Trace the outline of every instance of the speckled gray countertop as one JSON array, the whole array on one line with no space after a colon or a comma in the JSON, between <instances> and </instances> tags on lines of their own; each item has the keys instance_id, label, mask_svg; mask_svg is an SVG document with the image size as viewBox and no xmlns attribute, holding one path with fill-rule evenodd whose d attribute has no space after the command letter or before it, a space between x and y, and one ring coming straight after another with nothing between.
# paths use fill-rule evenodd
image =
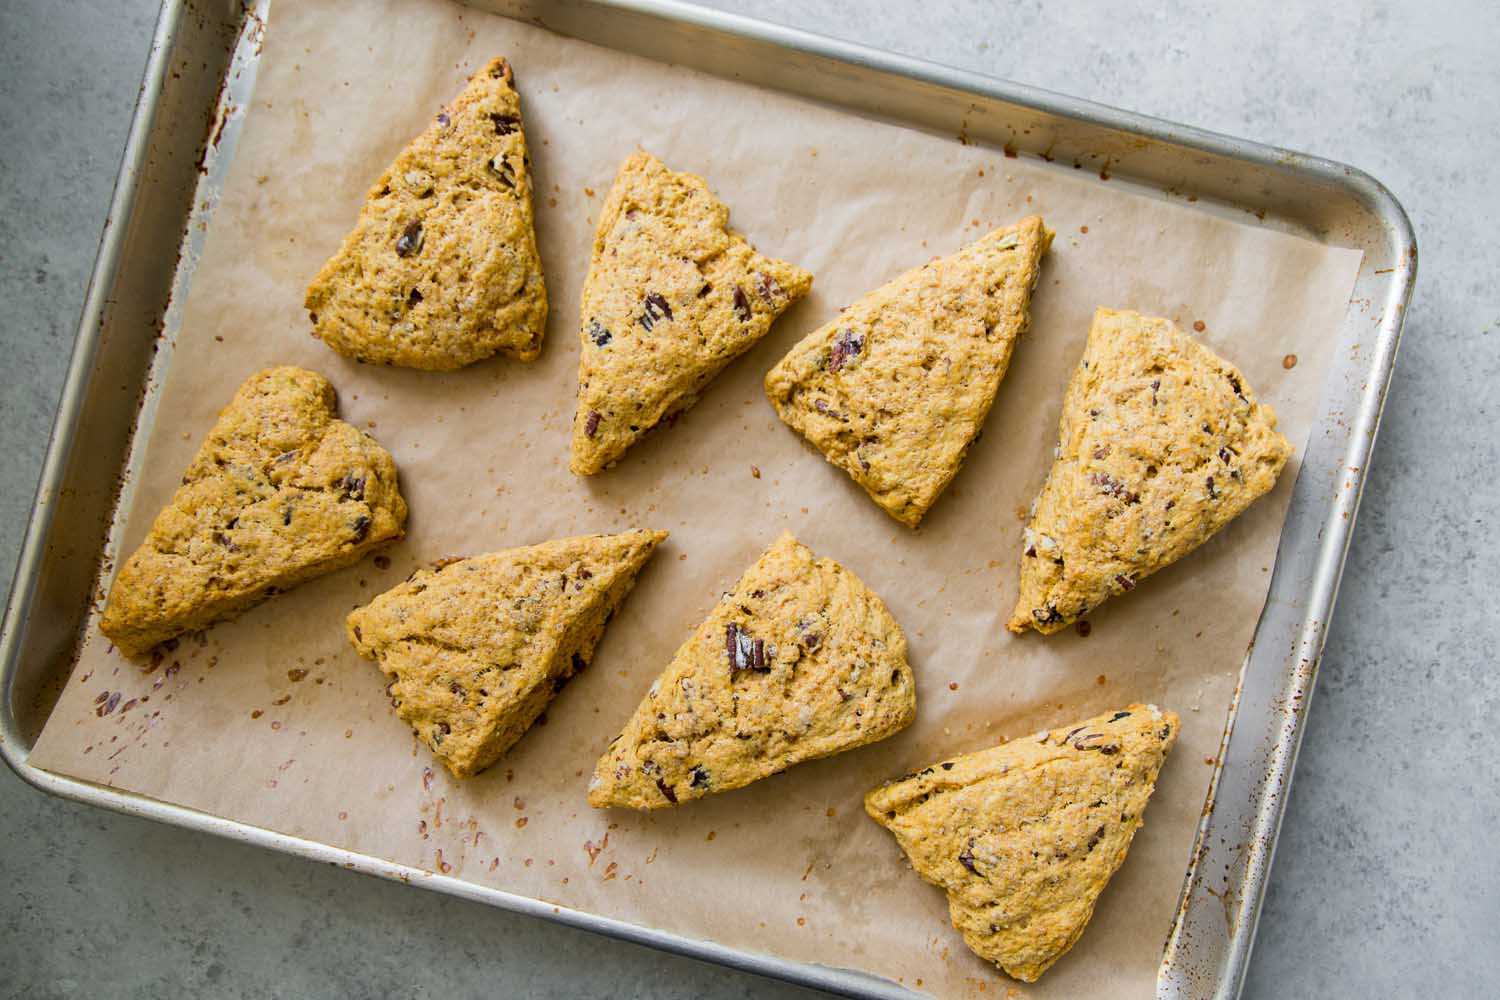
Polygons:
<instances>
[{"instance_id":1,"label":"speckled gray countertop","mask_svg":"<svg viewBox=\"0 0 1500 1000\"><path fill-rule=\"evenodd\" d=\"M1487 996L1500 980L1500 772L1490 730L1500 708L1500 583L1493 534L1500 510L1500 401L1500 195L1492 177L1500 149L1500 5L1484 0L1428 4L1335 0L1314 3L1042 0L911 0L715 0L711 5L1349 162L1388 184L1412 214L1422 254L1418 283L1306 735L1246 989L1247 996ZM812 993L443 897L40 796L0 767L0 883L12 887L0 911L0 996L263 996L794 997ZM17 554L156 15L156 0L5 0L0 6L0 287L10 376L0 381L0 571L7 579Z\"/></svg>"}]
</instances>

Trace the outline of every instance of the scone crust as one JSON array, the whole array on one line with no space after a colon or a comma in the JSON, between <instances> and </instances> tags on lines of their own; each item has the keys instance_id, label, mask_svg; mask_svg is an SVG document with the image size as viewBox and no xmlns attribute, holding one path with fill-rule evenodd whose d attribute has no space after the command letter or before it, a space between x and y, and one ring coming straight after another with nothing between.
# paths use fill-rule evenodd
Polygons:
<instances>
[{"instance_id":1,"label":"scone crust","mask_svg":"<svg viewBox=\"0 0 1500 1000\"><path fill-rule=\"evenodd\" d=\"M817 557L788 533L772 545L718 604L656 681L625 728L599 760L589 791L589 803L597 808L617 806L646 810L668 807L713 793L738 788L803 761L820 758L880 740L908 726L915 717L915 689L904 634L882 601L849 571L830 559Z\"/></svg>"},{"instance_id":2,"label":"scone crust","mask_svg":"<svg viewBox=\"0 0 1500 1000\"><path fill-rule=\"evenodd\" d=\"M127 656L137 656L163 641L232 616L296 584L354 562L371 549L402 534L407 513L392 457L367 434L336 418L336 391L322 375L298 367L263 370L243 383L199 449L167 507L155 519L147 537L122 566L113 583L100 624L101 631Z\"/></svg>"},{"instance_id":3,"label":"scone crust","mask_svg":"<svg viewBox=\"0 0 1500 1000\"><path fill-rule=\"evenodd\" d=\"M860 299L834 319L802 340L765 376L765 390L779 416L864 488L878 505L902 523L915 527L956 474L990 411L1017 340L1028 326L1031 296L1053 233L1034 215L898 277Z\"/></svg>"},{"instance_id":4,"label":"scone crust","mask_svg":"<svg viewBox=\"0 0 1500 1000\"><path fill-rule=\"evenodd\" d=\"M533 224L531 164L511 67L498 57L474 75L465 89L404 149L371 188L353 230L308 287L305 297L316 335L337 352L360 361L431 370L453 370L498 353L526 362L538 357L546 325L547 299Z\"/></svg>"},{"instance_id":5,"label":"scone crust","mask_svg":"<svg viewBox=\"0 0 1500 1000\"><path fill-rule=\"evenodd\" d=\"M1294 449L1277 431L1275 410L1259 402L1240 371L1168 321L1128 311L1097 310L1084 354L1064 398L1056 459L1034 507L1024 538L1018 602L1007 627L1012 631L1058 632L1112 596L1133 590L1142 579L1186 555L1214 535L1272 487Z\"/></svg>"},{"instance_id":6,"label":"scone crust","mask_svg":"<svg viewBox=\"0 0 1500 1000\"><path fill-rule=\"evenodd\" d=\"M1099 895L1124 860L1166 756L1178 737L1179 717L1150 705L1133 704L1122 710L939 763L871 791L864 801L869 816L892 832L921 878L948 891L951 919L971 949L1017 979L1032 983L1075 944L1092 916Z\"/></svg>"},{"instance_id":7,"label":"scone crust","mask_svg":"<svg viewBox=\"0 0 1500 1000\"><path fill-rule=\"evenodd\" d=\"M639 530L618 534L573 537L464 559L440 561L351 613L346 620L347 637L361 656L375 661L388 679L387 689L398 715L454 776L469 777L489 767L522 737L562 686L589 662L607 624L666 532Z\"/></svg>"},{"instance_id":8,"label":"scone crust","mask_svg":"<svg viewBox=\"0 0 1500 1000\"><path fill-rule=\"evenodd\" d=\"M691 407L711 378L765 335L777 316L811 289L812 275L798 267L760 254L742 236L728 228L729 210L697 175L672 171L648 153L636 152L624 162L603 205L582 298L578 401L571 446L571 470L580 475L595 474L617 460L627 448L653 427Z\"/></svg>"}]
</instances>

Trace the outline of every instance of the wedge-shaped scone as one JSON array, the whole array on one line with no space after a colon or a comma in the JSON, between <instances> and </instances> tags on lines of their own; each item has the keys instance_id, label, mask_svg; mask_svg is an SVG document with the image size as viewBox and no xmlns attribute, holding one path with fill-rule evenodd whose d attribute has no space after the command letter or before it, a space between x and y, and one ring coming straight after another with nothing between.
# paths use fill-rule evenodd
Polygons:
<instances>
[{"instance_id":1,"label":"wedge-shaped scone","mask_svg":"<svg viewBox=\"0 0 1500 1000\"><path fill-rule=\"evenodd\" d=\"M983 425L1007 369L1015 342L1028 326L1030 300L1042 258L1054 235L1035 216L991 233L957 252L901 275L862 298L796 345L765 377L765 389L782 420L820 449L830 462L849 473L886 512L914 528L956 474Z\"/></svg>"},{"instance_id":2,"label":"wedge-shaped scone","mask_svg":"<svg viewBox=\"0 0 1500 1000\"><path fill-rule=\"evenodd\" d=\"M1138 703L1123 710L943 762L879 787L865 796L867 814L893 832L919 876L947 891L952 921L972 950L1020 981L1033 982L1075 944L1090 919L1100 893L1123 862L1167 754L1178 737L1178 716Z\"/></svg>"},{"instance_id":3,"label":"wedge-shaped scone","mask_svg":"<svg viewBox=\"0 0 1500 1000\"><path fill-rule=\"evenodd\" d=\"M511 67L498 57L473 76L465 90L409 145L371 188L352 232L307 288L305 299L317 336L337 352L357 360L428 370L453 370L499 352L524 362L539 354L547 317L546 292L534 234L530 161Z\"/></svg>"},{"instance_id":4,"label":"wedge-shaped scone","mask_svg":"<svg viewBox=\"0 0 1500 1000\"><path fill-rule=\"evenodd\" d=\"M915 716L915 689L904 634L881 600L850 572L830 559L820 559L787 532L762 555L674 656L626 726L598 762L588 793L591 806L655 809L744 786L801 762L828 756L883 739L909 725Z\"/></svg>"},{"instance_id":5,"label":"wedge-shaped scone","mask_svg":"<svg viewBox=\"0 0 1500 1000\"><path fill-rule=\"evenodd\" d=\"M761 255L739 234L728 229L729 211L696 175L673 172L647 153L637 152L625 161L603 206L582 298L578 406L573 430L571 468L577 475L595 474L617 460L627 448L653 427L693 405L708 381L767 333L774 319L809 290L813 276L793 265Z\"/></svg>"},{"instance_id":6,"label":"wedge-shaped scone","mask_svg":"<svg viewBox=\"0 0 1500 1000\"><path fill-rule=\"evenodd\" d=\"M667 533L639 530L621 534L574 537L465 559L444 561L424 570L347 616L347 636L361 655L376 662L390 681L388 689L397 713L455 776L470 777L494 763L526 732L564 683L588 663L612 615L633 586L638 573Z\"/></svg>"},{"instance_id":7,"label":"wedge-shaped scone","mask_svg":"<svg viewBox=\"0 0 1500 1000\"><path fill-rule=\"evenodd\" d=\"M225 408L184 475L169 505L155 518L147 538L124 563L114 581L100 623L101 631L127 656L135 656L168 639L233 616L294 585L354 562L370 549L401 535L407 514L392 457L367 434L336 418L335 390L322 375L292 366L265 370L248 379Z\"/></svg>"},{"instance_id":8,"label":"wedge-shaped scone","mask_svg":"<svg viewBox=\"0 0 1500 1000\"><path fill-rule=\"evenodd\" d=\"M1025 530L1018 602L1007 628L1019 633L1030 627L1046 634L1059 631L1113 595L1133 590L1140 580L1190 553L1272 488L1293 448L1276 429L1275 411L1258 401L1238 370L1164 319L1099 308L1095 315L1085 351L1064 398L1056 458Z\"/></svg>"}]
</instances>

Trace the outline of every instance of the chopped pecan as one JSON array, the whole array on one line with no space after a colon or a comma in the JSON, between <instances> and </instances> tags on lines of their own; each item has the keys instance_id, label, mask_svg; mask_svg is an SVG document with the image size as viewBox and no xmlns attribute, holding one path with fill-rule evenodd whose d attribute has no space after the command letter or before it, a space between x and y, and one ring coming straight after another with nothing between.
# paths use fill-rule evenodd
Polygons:
<instances>
[{"instance_id":1,"label":"chopped pecan","mask_svg":"<svg viewBox=\"0 0 1500 1000\"><path fill-rule=\"evenodd\" d=\"M1127 505L1139 503L1139 495L1127 489L1122 482L1106 472L1095 472L1090 475L1090 482L1100 488L1100 492L1114 497L1121 500Z\"/></svg>"},{"instance_id":2,"label":"chopped pecan","mask_svg":"<svg viewBox=\"0 0 1500 1000\"><path fill-rule=\"evenodd\" d=\"M423 225L421 220L413 220L405 226L395 245L398 256L404 258L408 257L420 251L425 240Z\"/></svg>"},{"instance_id":3,"label":"chopped pecan","mask_svg":"<svg viewBox=\"0 0 1500 1000\"><path fill-rule=\"evenodd\" d=\"M644 311L638 321L643 328L649 332L663 319L672 320L673 314L670 305L664 297L655 292L649 292L644 299Z\"/></svg>"},{"instance_id":4,"label":"chopped pecan","mask_svg":"<svg viewBox=\"0 0 1500 1000\"><path fill-rule=\"evenodd\" d=\"M758 290L762 298L772 304L779 298L784 297L785 293L777 281L771 276L765 273L757 272L759 280L758 285Z\"/></svg>"},{"instance_id":5,"label":"chopped pecan","mask_svg":"<svg viewBox=\"0 0 1500 1000\"><path fill-rule=\"evenodd\" d=\"M764 639L754 638L734 623L729 623L726 627L726 652L732 671L750 671L760 673L769 673L771 669L767 662Z\"/></svg>"},{"instance_id":6,"label":"chopped pecan","mask_svg":"<svg viewBox=\"0 0 1500 1000\"><path fill-rule=\"evenodd\" d=\"M799 620L797 628L800 643L809 651L815 651L822 641L822 634L816 630L817 620L811 617L805 617Z\"/></svg>"},{"instance_id":7,"label":"chopped pecan","mask_svg":"<svg viewBox=\"0 0 1500 1000\"><path fill-rule=\"evenodd\" d=\"M337 485L344 499L359 501L364 500L367 481L367 476L357 474L352 470L344 475Z\"/></svg>"},{"instance_id":8,"label":"chopped pecan","mask_svg":"<svg viewBox=\"0 0 1500 1000\"><path fill-rule=\"evenodd\" d=\"M1054 605L1049 604L1045 607L1032 609L1032 615L1035 621L1040 624L1048 624L1063 621L1065 617Z\"/></svg>"},{"instance_id":9,"label":"chopped pecan","mask_svg":"<svg viewBox=\"0 0 1500 1000\"><path fill-rule=\"evenodd\" d=\"M1083 735L1072 741L1073 748L1080 751L1098 751L1106 756L1118 753L1121 747L1117 742L1108 741L1103 733L1091 732Z\"/></svg>"},{"instance_id":10,"label":"chopped pecan","mask_svg":"<svg viewBox=\"0 0 1500 1000\"><path fill-rule=\"evenodd\" d=\"M837 372L862 352L865 345L865 338L851 330L842 330L835 337L826 368L831 372Z\"/></svg>"}]
</instances>

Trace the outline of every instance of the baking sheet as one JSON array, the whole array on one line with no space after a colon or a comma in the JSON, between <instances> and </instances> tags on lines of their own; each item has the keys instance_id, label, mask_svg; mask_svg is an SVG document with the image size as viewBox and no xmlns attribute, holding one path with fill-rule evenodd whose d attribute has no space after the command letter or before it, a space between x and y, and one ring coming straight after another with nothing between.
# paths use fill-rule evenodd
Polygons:
<instances>
[{"instance_id":1,"label":"baking sheet","mask_svg":"<svg viewBox=\"0 0 1500 1000\"><path fill-rule=\"evenodd\" d=\"M305 586L178 648L148 673L114 656L92 630L77 669L30 759L41 767L579 909L786 958L863 969L945 996L1020 989L969 954L948 924L943 896L911 874L888 835L863 818L858 799L871 784L932 760L1141 699L1182 711L1185 728L1133 849L1078 948L1024 995L1150 995L1239 666L1263 601L1293 475L1206 548L1093 616L1091 636L1009 637L1001 627L1014 599L1022 513L1047 473L1061 397L1097 304L1170 314L1240 365L1295 444L1304 444L1360 256L1224 220L1074 174L586 45L436 0L341 5L276 0L265 38L254 104L187 300L125 537L137 544L221 405L245 376L270 363L299 363L327 373L340 390L344 416L369 428L396 456L413 511L409 535L382 570L372 561ZM681 640L759 551L787 526L819 553L840 559L884 596L908 632L919 686L919 722L897 738L662 815L598 814L583 804L591 764ZM554 313L542 359L529 367L497 360L446 376L353 365L308 337L300 291L351 223L366 186L479 65L498 52L515 64L536 171L538 230ZM899 526L777 421L759 389L761 375L798 337L886 278L1034 210L1057 229L1026 336L968 466L914 534ZM607 635L592 668L553 703L548 719L487 775L464 783L447 777L391 715L378 672L343 643L342 615L430 559L639 524L673 531ZM629 453L619 468L582 482L565 470L576 369L577 303L598 207L618 164L637 144L708 179L756 246L814 271L815 291L711 387L697 408ZM95 704L100 693L120 694L111 712Z\"/></svg>"}]
</instances>

